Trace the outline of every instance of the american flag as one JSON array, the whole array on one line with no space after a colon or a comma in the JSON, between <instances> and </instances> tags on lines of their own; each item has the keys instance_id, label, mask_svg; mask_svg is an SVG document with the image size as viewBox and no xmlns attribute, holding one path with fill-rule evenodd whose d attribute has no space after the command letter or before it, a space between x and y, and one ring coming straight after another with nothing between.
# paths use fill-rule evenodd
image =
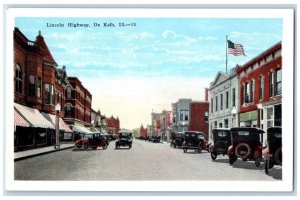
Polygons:
<instances>
[{"instance_id":1,"label":"american flag","mask_svg":"<svg viewBox=\"0 0 300 200\"><path fill-rule=\"evenodd\" d=\"M233 54L234 56L238 56L242 55L246 56L242 44L234 43L229 40L227 40L228 44L228 46L229 54Z\"/></svg>"}]
</instances>

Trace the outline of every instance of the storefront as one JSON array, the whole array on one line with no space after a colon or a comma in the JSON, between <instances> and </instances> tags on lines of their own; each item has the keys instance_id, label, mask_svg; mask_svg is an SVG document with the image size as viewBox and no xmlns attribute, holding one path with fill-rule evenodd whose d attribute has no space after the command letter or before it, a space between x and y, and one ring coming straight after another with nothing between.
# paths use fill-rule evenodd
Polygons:
<instances>
[{"instance_id":1,"label":"storefront","mask_svg":"<svg viewBox=\"0 0 300 200\"><path fill-rule=\"evenodd\" d=\"M55 133L55 128L53 124L49 121L36 109L30 108L16 103L14 104L15 110L15 138L14 136L15 151L23 150L41 147L46 146L53 145Z\"/></svg>"},{"instance_id":2,"label":"storefront","mask_svg":"<svg viewBox=\"0 0 300 200\"><path fill-rule=\"evenodd\" d=\"M253 110L253 111L246 112L244 113L240 113L240 127L256 127L259 125L257 124L258 118L258 112L257 110Z\"/></svg>"}]
</instances>

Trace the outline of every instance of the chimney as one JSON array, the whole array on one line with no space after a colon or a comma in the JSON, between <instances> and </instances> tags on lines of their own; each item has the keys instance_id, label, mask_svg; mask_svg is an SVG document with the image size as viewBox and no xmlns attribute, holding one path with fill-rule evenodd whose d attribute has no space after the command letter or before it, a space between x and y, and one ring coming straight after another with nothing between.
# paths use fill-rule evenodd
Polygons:
<instances>
[{"instance_id":1,"label":"chimney","mask_svg":"<svg viewBox=\"0 0 300 200\"><path fill-rule=\"evenodd\" d=\"M205 101L208 102L208 88L205 88Z\"/></svg>"}]
</instances>

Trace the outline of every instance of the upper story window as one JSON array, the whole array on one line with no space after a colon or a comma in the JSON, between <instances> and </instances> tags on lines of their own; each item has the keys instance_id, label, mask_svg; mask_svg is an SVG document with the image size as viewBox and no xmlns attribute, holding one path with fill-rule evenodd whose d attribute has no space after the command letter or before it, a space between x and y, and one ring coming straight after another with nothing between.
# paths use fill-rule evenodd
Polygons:
<instances>
[{"instance_id":1,"label":"upper story window","mask_svg":"<svg viewBox=\"0 0 300 200\"><path fill-rule=\"evenodd\" d=\"M47 104L53 104L54 106L55 102L54 87L52 84L51 84L45 84L45 90L44 103Z\"/></svg>"},{"instance_id":2,"label":"upper story window","mask_svg":"<svg viewBox=\"0 0 300 200\"><path fill-rule=\"evenodd\" d=\"M216 96L215 103L215 111L218 111L218 96Z\"/></svg>"},{"instance_id":3,"label":"upper story window","mask_svg":"<svg viewBox=\"0 0 300 200\"><path fill-rule=\"evenodd\" d=\"M229 93L230 92L226 91L226 98L225 96L226 100L226 105L225 103L227 109L229 106Z\"/></svg>"},{"instance_id":4,"label":"upper story window","mask_svg":"<svg viewBox=\"0 0 300 200\"><path fill-rule=\"evenodd\" d=\"M263 77L259 77L259 100L262 100L263 99L264 91L264 81Z\"/></svg>"},{"instance_id":5,"label":"upper story window","mask_svg":"<svg viewBox=\"0 0 300 200\"><path fill-rule=\"evenodd\" d=\"M36 90L35 77L34 75L29 75L29 89L28 93L29 91L28 95L31 96L35 96L36 95L35 92Z\"/></svg>"},{"instance_id":6,"label":"upper story window","mask_svg":"<svg viewBox=\"0 0 300 200\"><path fill-rule=\"evenodd\" d=\"M39 97L40 99L41 95L41 78L39 77L37 77L37 97Z\"/></svg>"},{"instance_id":7,"label":"upper story window","mask_svg":"<svg viewBox=\"0 0 300 200\"><path fill-rule=\"evenodd\" d=\"M246 83L245 88L245 103L249 103L253 102L253 81L249 81L251 82Z\"/></svg>"},{"instance_id":8,"label":"upper story window","mask_svg":"<svg viewBox=\"0 0 300 200\"><path fill-rule=\"evenodd\" d=\"M220 110L223 110L223 94L220 94Z\"/></svg>"},{"instance_id":9,"label":"upper story window","mask_svg":"<svg viewBox=\"0 0 300 200\"><path fill-rule=\"evenodd\" d=\"M235 88L233 88L232 91L232 107L235 107Z\"/></svg>"},{"instance_id":10,"label":"upper story window","mask_svg":"<svg viewBox=\"0 0 300 200\"><path fill-rule=\"evenodd\" d=\"M67 99L71 99L71 94L72 90L70 86L68 86L67 89Z\"/></svg>"},{"instance_id":11,"label":"upper story window","mask_svg":"<svg viewBox=\"0 0 300 200\"><path fill-rule=\"evenodd\" d=\"M270 72L269 79L269 86L270 84L269 92L269 96L271 96L269 97L274 96L274 72Z\"/></svg>"},{"instance_id":12,"label":"upper story window","mask_svg":"<svg viewBox=\"0 0 300 200\"><path fill-rule=\"evenodd\" d=\"M22 75L23 75L21 66L18 64L16 66L16 74L15 91L19 93L23 93L22 87L23 83L22 85L23 82L22 79Z\"/></svg>"},{"instance_id":13,"label":"upper story window","mask_svg":"<svg viewBox=\"0 0 300 200\"><path fill-rule=\"evenodd\" d=\"M213 113L213 98L211 98L211 113Z\"/></svg>"},{"instance_id":14,"label":"upper story window","mask_svg":"<svg viewBox=\"0 0 300 200\"><path fill-rule=\"evenodd\" d=\"M276 95L281 95L282 93L282 70L280 69L279 68L276 72Z\"/></svg>"}]
</instances>

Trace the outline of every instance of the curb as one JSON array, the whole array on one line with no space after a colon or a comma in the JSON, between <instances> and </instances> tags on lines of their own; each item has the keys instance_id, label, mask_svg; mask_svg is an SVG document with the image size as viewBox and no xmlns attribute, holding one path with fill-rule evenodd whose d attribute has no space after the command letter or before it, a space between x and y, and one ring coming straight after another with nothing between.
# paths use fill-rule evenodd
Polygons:
<instances>
[{"instance_id":1,"label":"curb","mask_svg":"<svg viewBox=\"0 0 300 200\"><path fill-rule=\"evenodd\" d=\"M34 157L47 154L59 151L65 150L67 149L74 148L74 146L69 146L71 147L65 147L60 149L56 149L48 151L35 154L25 156L17 158L14 159L15 163L17 161L23 160Z\"/></svg>"}]
</instances>

